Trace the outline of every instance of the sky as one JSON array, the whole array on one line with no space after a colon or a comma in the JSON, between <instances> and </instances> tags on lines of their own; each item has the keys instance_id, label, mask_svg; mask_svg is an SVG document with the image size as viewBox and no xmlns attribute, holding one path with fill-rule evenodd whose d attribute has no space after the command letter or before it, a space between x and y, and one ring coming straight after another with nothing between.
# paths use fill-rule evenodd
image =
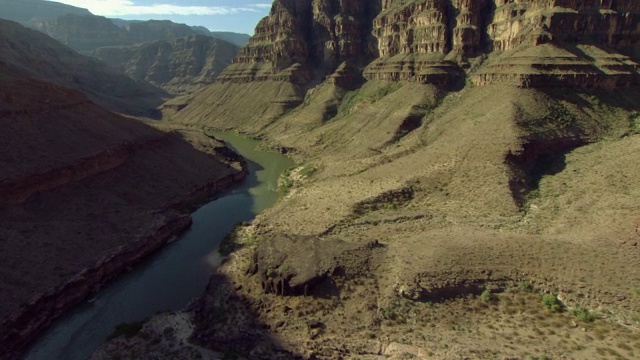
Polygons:
<instances>
[{"instance_id":1,"label":"sky","mask_svg":"<svg viewBox=\"0 0 640 360\"><path fill-rule=\"evenodd\" d=\"M268 14L271 7L272 0L54 0L57 2L87 9L96 15L129 20L170 20L177 23L183 23L193 26L203 26L213 31L231 31L253 35L255 26L259 20Z\"/></svg>"}]
</instances>

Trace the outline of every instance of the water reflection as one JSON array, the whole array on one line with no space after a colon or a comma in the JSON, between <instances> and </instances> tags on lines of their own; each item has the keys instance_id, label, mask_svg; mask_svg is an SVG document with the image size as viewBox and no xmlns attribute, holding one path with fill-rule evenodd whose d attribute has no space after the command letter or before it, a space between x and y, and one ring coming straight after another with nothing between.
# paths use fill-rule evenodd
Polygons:
<instances>
[{"instance_id":1,"label":"water reflection","mask_svg":"<svg viewBox=\"0 0 640 360\"><path fill-rule=\"evenodd\" d=\"M277 199L277 180L280 173L294 164L281 154L256 150L258 141L227 133L214 133L226 141L248 161L250 174L245 182L231 191L202 207L193 214L193 226L181 238L138 266L135 270L103 289L91 303L86 302L54 323L25 356L24 360L84 360L107 338L117 324L142 320L158 312L180 310L204 291L211 272L221 261L216 249L224 237L238 222L251 220L260 212L272 205Z\"/></svg>"}]
</instances>

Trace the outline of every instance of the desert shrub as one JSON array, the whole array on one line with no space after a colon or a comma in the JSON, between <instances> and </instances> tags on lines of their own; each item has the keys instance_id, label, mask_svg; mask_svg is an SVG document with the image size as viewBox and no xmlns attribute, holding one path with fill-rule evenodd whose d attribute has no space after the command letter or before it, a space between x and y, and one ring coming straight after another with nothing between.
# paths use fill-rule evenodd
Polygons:
<instances>
[{"instance_id":1,"label":"desert shrub","mask_svg":"<svg viewBox=\"0 0 640 360\"><path fill-rule=\"evenodd\" d=\"M582 308L578 308L573 311L573 315L581 321L586 322L592 322L596 319L596 315L588 310L589 309Z\"/></svg>"},{"instance_id":2,"label":"desert shrub","mask_svg":"<svg viewBox=\"0 0 640 360\"><path fill-rule=\"evenodd\" d=\"M288 169L283 172L278 180L278 193L282 196L286 195L294 185L294 180L290 178L292 169Z\"/></svg>"},{"instance_id":3,"label":"desert shrub","mask_svg":"<svg viewBox=\"0 0 640 360\"><path fill-rule=\"evenodd\" d=\"M487 302L491 301L493 298L493 294L487 289L486 289L481 293L480 298L482 301Z\"/></svg>"},{"instance_id":4,"label":"desert shrub","mask_svg":"<svg viewBox=\"0 0 640 360\"><path fill-rule=\"evenodd\" d=\"M519 288L524 291L528 292L532 292L535 290L533 285L530 281L526 280L524 280L519 283Z\"/></svg>"},{"instance_id":5,"label":"desert shrub","mask_svg":"<svg viewBox=\"0 0 640 360\"><path fill-rule=\"evenodd\" d=\"M308 177L313 175L318 170L313 165L307 164L308 165L304 165L299 171L298 174L302 177Z\"/></svg>"},{"instance_id":6,"label":"desert shrub","mask_svg":"<svg viewBox=\"0 0 640 360\"><path fill-rule=\"evenodd\" d=\"M633 113L635 114L632 114L630 120L632 133L636 134L640 134L640 117L637 113Z\"/></svg>"},{"instance_id":7,"label":"desert shrub","mask_svg":"<svg viewBox=\"0 0 640 360\"><path fill-rule=\"evenodd\" d=\"M542 303L545 308L550 311L555 312L561 312L563 308L563 306L562 302L558 299L556 295L548 294L544 294L546 295L543 295Z\"/></svg>"}]
</instances>

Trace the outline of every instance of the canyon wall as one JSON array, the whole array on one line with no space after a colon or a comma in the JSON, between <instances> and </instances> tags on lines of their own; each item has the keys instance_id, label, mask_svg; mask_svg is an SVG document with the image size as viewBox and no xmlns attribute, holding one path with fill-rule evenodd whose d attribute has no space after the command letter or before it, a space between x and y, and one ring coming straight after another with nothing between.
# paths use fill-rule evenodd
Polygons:
<instances>
[{"instance_id":1,"label":"canyon wall","mask_svg":"<svg viewBox=\"0 0 640 360\"><path fill-rule=\"evenodd\" d=\"M424 0L342 1L332 0L294 1L274 1L271 13L257 25L255 35L220 77L219 82L244 82L274 80L291 82L300 85L312 84L333 72L343 62L356 65L355 71L361 71L367 80L410 81L446 85L471 65L469 59L493 53L502 54L524 47L551 43L560 53L534 54L516 64L505 64L489 69L473 80L479 84L508 81L534 87L539 82L518 78L517 73L555 72L596 74L602 72L637 76L635 61L617 53L636 48L640 40L640 3L632 0L607 1L549 0ZM573 56L585 63L570 67L562 66L563 49L578 44L590 44L601 50L599 56L574 50ZM585 80L574 80L566 84L591 86L595 83ZM625 81L613 81L614 85L628 85ZM540 64L547 64L547 69L540 70ZM607 63L604 69L597 66L602 62Z\"/></svg>"}]
</instances>

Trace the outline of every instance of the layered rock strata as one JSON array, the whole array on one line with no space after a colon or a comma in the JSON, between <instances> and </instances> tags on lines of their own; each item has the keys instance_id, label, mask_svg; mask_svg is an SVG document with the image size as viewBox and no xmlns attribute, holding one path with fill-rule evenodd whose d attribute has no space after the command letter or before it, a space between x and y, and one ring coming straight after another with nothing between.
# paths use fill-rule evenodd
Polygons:
<instances>
[{"instance_id":1,"label":"layered rock strata","mask_svg":"<svg viewBox=\"0 0 640 360\"><path fill-rule=\"evenodd\" d=\"M192 93L213 82L222 70L229 64L239 48L227 42L202 35L193 35L171 41L158 41L142 45L128 46L102 47L95 50L92 55L117 69L121 70L134 79L148 82L162 88L171 93L176 94Z\"/></svg>"},{"instance_id":2,"label":"layered rock strata","mask_svg":"<svg viewBox=\"0 0 640 360\"><path fill-rule=\"evenodd\" d=\"M635 25L640 18L639 4L632 1L515 1L420 0L406 1L385 0L380 2L351 2L347 4L335 1L276 1L269 16L262 20L256 28L256 34L220 77L219 82L285 81L300 85L309 84L319 70L322 76L332 73L342 61L367 66L363 73L366 80L409 81L446 85L462 74L461 68L469 67L468 59L496 51L512 50L522 46L535 46L547 43L568 44L579 42L607 48L622 50L637 46L640 35ZM479 84L503 82L510 71L489 69L475 81ZM549 73L556 71L572 74L562 63L562 55L552 55L548 60ZM631 68L617 67L616 77L636 77L631 63ZM531 80L518 81L521 86L534 86L538 82L533 75ZM613 80L618 86L629 85L627 80ZM595 86L610 82L596 81ZM610 51L612 57L620 56ZM535 68L535 60L529 63Z\"/></svg>"}]
</instances>

